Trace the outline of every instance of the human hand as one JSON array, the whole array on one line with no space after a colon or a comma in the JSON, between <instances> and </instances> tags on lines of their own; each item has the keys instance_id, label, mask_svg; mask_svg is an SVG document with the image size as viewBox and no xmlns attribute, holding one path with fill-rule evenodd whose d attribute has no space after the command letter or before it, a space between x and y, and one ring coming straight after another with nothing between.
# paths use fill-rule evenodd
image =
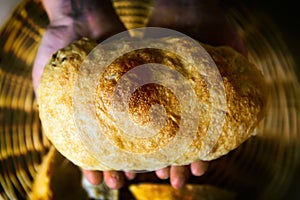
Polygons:
<instances>
[{"instance_id":1,"label":"human hand","mask_svg":"<svg viewBox=\"0 0 300 200\"><path fill-rule=\"evenodd\" d=\"M74 0L42 0L50 21L50 24L43 37L41 45L36 58L33 70L33 85L36 90L44 67L54 52L75 40L85 36L96 39L102 40L109 36L125 30L117 15L115 13L109 0L97 1L90 0L86 1ZM202 1L192 0L188 1L180 0L171 1L165 0L156 0L154 5L153 14L149 22L148 26L164 27L174 29L184 33L200 41L217 45L229 45L246 55L246 51L241 41L232 27L226 19L222 9L218 6L217 1ZM171 166L156 171L156 175L163 180L169 178L173 187L178 188L182 187L187 181L191 174L198 176L203 175L208 167L208 162L197 161L187 166ZM83 168L83 173L88 180L94 184L99 184L104 180L110 188L117 189L123 185L125 178L132 179L135 177L134 173L115 171L105 171L105 172L85 170Z\"/></svg>"},{"instance_id":2,"label":"human hand","mask_svg":"<svg viewBox=\"0 0 300 200\"><path fill-rule=\"evenodd\" d=\"M95 39L100 41L110 36L126 30L125 28L114 11L110 0L103 0L99 1L91 0L42 0L43 5L49 18L49 25L43 36L34 64L32 74L34 92L36 92L44 67L50 59L53 53L74 41L84 36ZM112 188L116 189L122 186L125 176L129 179L135 178L133 174L114 171L109 171L103 172L86 170L82 169L83 173L92 184L100 184L103 178L107 185Z\"/></svg>"},{"instance_id":3,"label":"human hand","mask_svg":"<svg viewBox=\"0 0 300 200\"><path fill-rule=\"evenodd\" d=\"M93 0L42 0L43 5L49 19L49 24L46 31L43 36L39 49L36 56L32 74L33 84L35 92L39 83L44 67L50 59L53 53L66 46L72 42L85 36L100 41L110 36L125 30L125 27L119 19L114 10L110 0L103 0L99 1Z\"/></svg>"}]
</instances>

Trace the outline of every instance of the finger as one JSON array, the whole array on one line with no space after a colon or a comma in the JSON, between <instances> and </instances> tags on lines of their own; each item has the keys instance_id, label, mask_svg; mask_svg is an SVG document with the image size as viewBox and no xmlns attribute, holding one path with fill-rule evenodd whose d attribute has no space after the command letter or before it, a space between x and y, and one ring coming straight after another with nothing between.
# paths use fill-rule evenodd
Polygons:
<instances>
[{"instance_id":1,"label":"finger","mask_svg":"<svg viewBox=\"0 0 300 200\"><path fill-rule=\"evenodd\" d=\"M169 178L170 174L170 168L169 167L165 167L165 168L157 170L155 172L158 178L162 179L166 179Z\"/></svg>"},{"instance_id":2,"label":"finger","mask_svg":"<svg viewBox=\"0 0 300 200\"><path fill-rule=\"evenodd\" d=\"M187 181L189 177L189 167L187 166L172 166L170 170L170 180L171 184L174 188L179 189L183 187Z\"/></svg>"},{"instance_id":3,"label":"finger","mask_svg":"<svg viewBox=\"0 0 300 200\"><path fill-rule=\"evenodd\" d=\"M128 172L124 172L125 175L128 180L132 180L136 177L136 173Z\"/></svg>"},{"instance_id":4,"label":"finger","mask_svg":"<svg viewBox=\"0 0 300 200\"><path fill-rule=\"evenodd\" d=\"M86 178L91 184L96 185L101 184L103 180L103 176L102 172L99 171L85 170L84 169L82 170L83 174Z\"/></svg>"},{"instance_id":5,"label":"finger","mask_svg":"<svg viewBox=\"0 0 300 200\"><path fill-rule=\"evenodd\" d=\"M124 177L122 173L117 171L107 171L103 172L104 176L104 180L107 186L112 189L118 189L122 187L124 183Z\"/></svg>"},{"instance_id":6,"label":"finger","mask_svg":"<svg viewBox=\"0 0 300 200\"><path fill-rule=\"evenodd\" d=\"M208 162L201 161L198 161L191 163L190 167L191 169L191 173L196 176L200 176L204 174L208 168L209 164Z\"/></svg>"}]
</instances>

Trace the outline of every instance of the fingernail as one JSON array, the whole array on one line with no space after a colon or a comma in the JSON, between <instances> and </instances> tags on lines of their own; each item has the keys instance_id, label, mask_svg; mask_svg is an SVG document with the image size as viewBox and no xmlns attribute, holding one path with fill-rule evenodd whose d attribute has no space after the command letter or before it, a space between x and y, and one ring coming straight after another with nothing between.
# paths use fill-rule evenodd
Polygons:
<instances>
[{"instance_id":1,"label":"fingernail","mask_svg":"<svg viewBox=\"0 0 300 200\"><path fill-rule=\"evenodd\" d=\"M112 172L112 173L109 174L105 173L107 174L106 177L105 181L108 187L112 189L119 189L123 184L123 180L120 174Z\"/></svg>"},{"instance_id":2,"label":"fingernail","mask_svg":"<svg viewBox=\"0 0 300 200\"><path fill-rule=\"evenodd\" d=\"M202 176L207 171L208 167L208 163L204 162L195 162L191 164L191 171L194 176Z\"/></svg>"},{"instance_id":3,"label":"fingernail","mask_svg":"<svg viewBox=\"0 0 300 200\"><path fill-rule=\"evenodd\" d=\"M177 177L179 178L176 178L171 181L171 185L176 189L181 189L185 184L185 180L184 182L181 178Z\"/></svg>"},{"instance_id":4,"label":"fingernail","mask_svg":"<svg viewBox=\"0 0 300 200\"><path fill-rule=\"evenodd\" d=\"M96 171L82 170L83 173L86 178L91 184L96 185L100 184L102 181L102 176L101 172Z\"/></svg>"},{"instance_id":5,"label":"fingernail","mask_svg":"<svg viewBox=\"0 0 300 200\"><path fill-rule=\"evenodd\" d=\"M135 178L136 174L135 173L125 172L125 175L128 180L133 180Z\"/></svg>"},{"instance_id":6,"label":"fingernail","mask_svg":"<svg viewBox=\"0 0 300 200\"><path fill-rule=\"evenodd\" d=\"M119 180L119 176L115 174L112 174L110 178L111 182L115 185L117 184Z\"/></svg>"}]
</instances>

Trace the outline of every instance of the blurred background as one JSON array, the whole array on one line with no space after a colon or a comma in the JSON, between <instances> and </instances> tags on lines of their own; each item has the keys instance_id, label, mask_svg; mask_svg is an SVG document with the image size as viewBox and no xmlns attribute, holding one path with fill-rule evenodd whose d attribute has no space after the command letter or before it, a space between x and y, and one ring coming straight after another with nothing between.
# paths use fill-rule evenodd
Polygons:
<instances>
[{"instance_id":1,"label":"blurred background","mask_svg":"<svg viewBox=\"0 0 300 200\"><path fill-rule=\"evenodd\" d=\"M297 1L293 0L287 0L283 1L277 0L230 0L228 2L230 4L241 3L246 5L251 9L259 9L263 11L272 21L278 28L278 32L273 34L281 34L286 44L290 50L294 58L297 62L298 67L300 62L300 20L299 22L300 16L299 7L295 6ZM298 75L299 73L299 67L298 68ZM228 1L225 0L226 4ZM255 13L255 10L252 11Z\"/></svg>"},{"instance_id":2,"label":"blurred background","mask_svg":"<svg viewBox=\"0 0 300 200\"><path fill-rule=\"evenodd\" d=\"M10 17L11 14L14 9L21 1L22 0L0 0L0 27L5 23L8 17Z\"/></svg>"},{"instance_id":3,"label":"blurred background","mask_svg":"<svg viewBox=\"0 0 300 200\"><path fill-rule=\"evenodd\" d=\"M299 61L300 57L300 38L299 40L300 32L300 13L299 8L300 7L296 6L297 1L293 0L287 0L283 1L277 0L223 0L227 4L231 4L242 3L247 5L254 6L264 11L266 15L270 17L274 23L278 26L280 31L281 31L285 41L290 49L295 58ZM16 5L23 0L0 0L0 28L6 20L11 14Z\"/></svg>"},{"instance_id":4,"label":"blurred background","mask_svg":"<svg viewBox=\"0 0 300 200\"><path fill-rule=\"evenodd\" d=\"M249 57L260 66L270 66L265 69L274 85L274 109L273 114L274 120L270 122L269 129L276 133L280 142L275 142L271 139L259 141L250 141L244 146L224 159L214 165L207 175L200 179L201 182L213 183L226 188L249 192L258 193L262 191L257 187L263 187L266 194L263 198L268 197L270 193L275 193L273 197L280 193L280 188L288 187L283 189L279 199L289 199L293 200L300 199L300 191L299 136L299 127L300 120L298 115L300 98L298 85L300 74L300 13L295 1L289 0L282 1L276 0L223 0L226 9L233 15L234 21L253 50ZM12 100L12 92L20 88L7 82L18 82L12 77L10 81L11 69L3 56L8 52L0 51L0 65L8 75L2 74L0 69L0 104L0 120L1 124L0 133L0 140L8 140L7 133L14 133L15 129L12 123L14 116L20 116L20 112L16 114L5 107L5 103ZM25 163L29 163L26 159L33 157L37 159L31 162L40 164L42 156L47 152L36 144L44 144L46 151L50 145L39 136L35 142L35 148L42 153L17 160L3 161L0 153L0 169L1 173L0 200L2 192L9 189L9 180L5 179L6 174L14 173L14 170L6 170L14 168L18 171L18 166ZM4 25L11 16L12 12L22 0L0 0L0 27ZM11 182L16 185L10 188L18 191L9 195L22 198L30 186L21 173L13 177ZM24 95L27 99L27 103L24 108L34 112L34 100L33 96L28 97ZM29 114L30 120L24 122L33 124L34 128L30 129L40 133L40 126L31 122L37 119L35 114ZM5 45L10 31L0 38L0 49ZM227 165L222 172L216 173L213 170L223 165ZM6 146L0 141L0 150L5 151ZM24 173L30 174L33 169L27 168ZM27 43L20 42L21 48L27 47ZM145 177L136 180L135 182L149 180ZM227 179L236 180L236 183L226 182ZM238 168L238 173L227 169ZM30 70L26 69L26 77L30 75ZM242 180L243 176L248 178L249 182ZM36 15L46 17L42 12ZM30 57L27 64L31 62L34 57ZM11 60L12 65L19 66ZM271 67L275 66L279 68L276 70ZM11 49L17 49L12 44ZM17 124L23 122L17 119ZM12 124L11 129L6 124ZM27 83L22 81L21 84L26 85ZM19 71L17 70L15 74L19 75ZM6 120L9 115L11 120ZM290 76L294 80L288 80ZM260 180L260 176L266 176ZM28 179L32 182L32 176ZM43 22L37 20L39 24ZM246 160L242 155L246 155ZM269 186L264 188L264 184ZM190 180L195 182L199 180ZM249 199L245 197L240 199Z\"/></svg>"}]
</instances>

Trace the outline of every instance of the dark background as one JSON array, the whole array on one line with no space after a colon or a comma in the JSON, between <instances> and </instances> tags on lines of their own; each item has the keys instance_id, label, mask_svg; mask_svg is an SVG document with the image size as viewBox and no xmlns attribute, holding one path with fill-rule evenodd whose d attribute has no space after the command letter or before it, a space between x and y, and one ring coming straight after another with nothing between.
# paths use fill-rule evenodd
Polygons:
<instances>
[{"instance_id":1,"label":"dark background","mask_svg":"<svg viewBox=\"0 0 300 200\"><path fill-rule=\"evenodd\" d=\"M282 35L283 39L294 59L296 63L296 68L297 66L296 72L298 76L298 80L300 80L300 34L300 6L296 5L297 1L291 0L286 0L282 1L276 0L241 0L239 1L227 1L230 3L241 3L247 5L252 8L256 8L262 11L268 16L278 29L278 33ZM300 166L298 166L298 170L294 177L292 184L286 195L284 199L289 200L300 200ZM255 14L255 11L252 12Z\"/></svg>"},{"instance_id":2,"label":"dark background","mask_svg":"<svg viewBox=\"0 0 300 200\"><path fill-rule=\"evenodd\" d=\"M299 71L300 73L300 38L299 40L300 34L300 6L296 5L297 1L293 0L233 0L225 1L227 3L234 3L232 4L238 3L248 5L251 9L255 8L263 12L268 16L278 29L278 33L281 34L284 40L297 64L297 70L298 77L300 76ZM253 14L255 14L255 10L253 10Z\"/></svg>"},{"instance_id":3,"label":"dark background","mask_svg":"<svg viewBox=\"0 0 300 200\"><path fill-rule=\"evenodd\" d=\"M294 58L297 63L298 69L298 74L299 76L300 62L300 38L299 40L300 32L300 10L298 4L296 5L297 1L291 0L286 0L282 1L276 0L264 0L258 1L251 2L257 4L256 5L266 12L278 27L282 34L286 43L290 50ZM252 1L246 1L246 2L250 2Z\"/></svg>"},{"instance_id":4,"label":"dark background","mask_svg":"<svg viewBox=\"0 0 300 200\"><path fill-rule=\"evenodd\" d=\"M300 32L300 10L298 5L296 5L297 1L287 0L283 1L273 0L263 0L261 1L254 1L260 8L266 12L277 26L279 30L282 34L283 38L295 60L297 67L298 80L300 76L300 38L299 40ZM287 194L285 199L290 200L296 200L300 199L300 166L298 166L298 172L295 174L293 183Z\"/></svg>"}]
</instances>

